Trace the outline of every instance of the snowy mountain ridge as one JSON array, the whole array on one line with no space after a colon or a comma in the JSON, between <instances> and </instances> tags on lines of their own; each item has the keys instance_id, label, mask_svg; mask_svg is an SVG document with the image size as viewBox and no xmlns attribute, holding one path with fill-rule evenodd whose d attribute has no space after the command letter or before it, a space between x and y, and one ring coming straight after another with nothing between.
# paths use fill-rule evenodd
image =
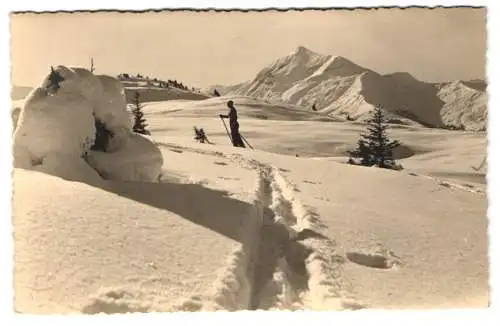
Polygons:
<instances>
[{"instance_id":1,"label":"snowy mountain ridge","mask_svg":"<svg viewBox=\"0 0 500 326\"><path fill-rule=\"evenodd\" d=\"M362 122L376 105L382 105L392 118L416 122L429 127L439 127L450 126L472 130L485 130L487 125L486 83L482 80L456 81L441 83L431 83L418 80L406 72L398 72L384 75L360 66L344 57L318 54L300 45L294 52L277 59L258 73L254 79L243 83L231 86L214 86L208 89L217 89L224 95L244 95L271 101L277 101L309 107L315 106L318 111L337 117L348 117Z\"/></svg>"}]
</instances>

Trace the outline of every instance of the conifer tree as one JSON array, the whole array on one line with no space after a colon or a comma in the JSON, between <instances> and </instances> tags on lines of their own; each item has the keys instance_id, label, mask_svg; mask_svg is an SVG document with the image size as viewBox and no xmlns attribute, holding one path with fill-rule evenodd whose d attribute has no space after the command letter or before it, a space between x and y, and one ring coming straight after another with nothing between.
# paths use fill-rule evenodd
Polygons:
<instances>
[{"instance_id":1,"label":"conifer tree","mask_svg":"<svg viewBox=\"0 0 500 326\"><path fill-rule=\"evenodd\" d=\"M55 93L60 87L60 83L65 80L65 78L61 76L61 75L58 71L54 70L53 66L51 66L51 71L48 78L48 84L47 88L52 89Z\"/></svg>"},{"instance_id":2,"label":"conifer tree","mask_svg":"<svg viewBox=\"0 0 500 326\"><path fill-rule=\"evenodd\" d=\"M354 157L361 158L361 164L365 166L370 166L375 165L381 168L395 168L395 162L393 156L393 150L401 144L397 141L391 141L388 136L386 131L388 127L385 121L382 108L378 106L372 111L372 115L368 121L368 134L361 134L361 139L358 140L358 145L357 150L348 153Z\"/></svg>"},{"instance_id":3,"label":"conifer tree","mask_svg":"<svg viewBox=\"0 0 500 326\"><path fill-rule=\"evenodd\" d=\"M106 128L106 125L94 115L96 134L95 141L90 150L106 152L108 148L108 145L110 140L114 135L114 133Z\"/></svg>"},{"instance_id":4,"label":"conifer tree","mask_svg":"<svg viewBox=\"0 0 500 326\"><path fill-rule=\"evenodd\" d=\"M146 128L147 124L146 123L146 119L144 118L144 114L142 111L143 106L142 105L140 101L140 96L139 92L136 92L135 94L133 103L134 107L132 111L132 112L134 116L134 122L133 131L137 133L145 134L146 135L150 135L150 133Z\"/></svg>"}]
</instances>

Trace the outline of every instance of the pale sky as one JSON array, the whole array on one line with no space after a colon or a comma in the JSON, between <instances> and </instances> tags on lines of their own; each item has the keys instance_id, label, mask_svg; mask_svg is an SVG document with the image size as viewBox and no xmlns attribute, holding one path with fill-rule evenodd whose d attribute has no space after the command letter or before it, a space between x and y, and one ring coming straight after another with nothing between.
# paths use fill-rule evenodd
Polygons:
<instances>
[{"instance_id":1,"label":"pale sky","mask_svg":"<svg viewBox=\"0 0 500 326\"><path fill-rule=\"evenodd\" d=\"M318 53L344 56L358 64L381 73L405 71L424 81L442 81L460 79L485 78L486 24L486 9L449 8L445 9L382 9L376 10L240 13L204 12L122 13L20 14L11 16L11 38L12 80L15 85L34 86L48 73L50 65L82 66L90 67L90 56L94 58L96 73L115 75L122 72L134 74L139 73L162 79L178 79L188 86L203 87L214 84L233 84L252 79L260 69L302 45Z\"/></svg>"}]
</instances>

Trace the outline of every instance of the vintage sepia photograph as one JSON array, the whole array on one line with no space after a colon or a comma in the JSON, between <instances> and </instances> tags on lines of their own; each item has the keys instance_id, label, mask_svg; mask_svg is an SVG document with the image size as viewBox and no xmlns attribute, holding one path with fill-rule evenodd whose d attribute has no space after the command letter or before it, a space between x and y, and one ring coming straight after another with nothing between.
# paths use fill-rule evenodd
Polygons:
<instances>
[{"instance_id":1,"label":"vintage sepia photograph","mask_svg":"<svg viewBox=\"0 0 500 326\"><path fill-rule=\"evenodd\" d=\"M343 310L485 308L490 306L487 169L488 97L486 71L486 7L361 8L240 10L236 9L118 11L10 12L12 152L13 156L12 197L14 310L23 314L117 314L133 312L268 311L339 311Z\"/></svg>"}]
</instances>

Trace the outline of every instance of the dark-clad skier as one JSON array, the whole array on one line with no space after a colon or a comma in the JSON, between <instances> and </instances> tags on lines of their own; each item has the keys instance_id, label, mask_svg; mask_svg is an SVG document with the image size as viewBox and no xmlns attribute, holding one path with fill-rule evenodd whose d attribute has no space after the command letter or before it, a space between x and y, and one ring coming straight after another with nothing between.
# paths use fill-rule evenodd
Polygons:
<instances>
[{"instance_id":1,"label":"dark-clad skier","mask_svg":"<svg viewBox=\"0 0 500 326\"><path fill-rule=\"evenodd\" d=\"M218 115L222 118L229 118L229 122L231 131L231 140L233 144L234 147L246 147L243 142L243 141L239 132L239 125L238 121L237 112L234 106L234 103L231 99L227 104L229 111L227 115Z\"/></svg>"}]
</instances>

